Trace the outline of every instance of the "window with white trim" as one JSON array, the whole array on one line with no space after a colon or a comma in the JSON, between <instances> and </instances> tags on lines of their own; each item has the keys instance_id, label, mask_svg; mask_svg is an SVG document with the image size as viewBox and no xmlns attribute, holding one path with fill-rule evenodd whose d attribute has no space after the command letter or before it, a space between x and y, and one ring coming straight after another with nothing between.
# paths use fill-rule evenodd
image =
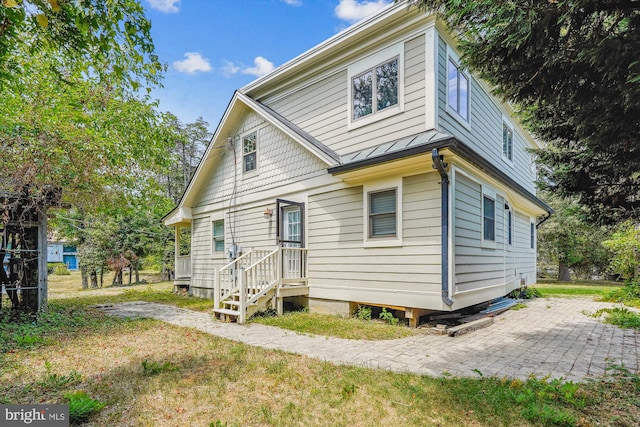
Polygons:
<instances>
[{"instance_id":1,"label":"window with white trim","mask_svg":"<svg viewBox=\"0 0 640 427\"><path fill-rule=\"evenodd\" d=\"M502 147L503 157L511 162L513 159L513 129L507 122L503 120L502 127Z\"/></svg>"},{"instance_id":2,"label":"window with white trim","mask_svg":"<svg viewBox=\"0 0 640 427\"><path fill-rule=\"evenodd\" d=\"M224 233L224 220L217 220L212 222L212 246L213 252L225 252Z\"/></svg>"},{"instance_id":3,"label":"window with white trim","mask_svg":"<svg viewBox=\"0 0 640 427\"><path fill-rule=\"evenodd\" d=\"M257 132L254 132L243 137L242 141L243 151L243 172L245 173L257 170Z\"/></svg>"},{"instance_id":4,"label":"window with white trim","mask_svg":"<svg viewBox=\"0 0 640 427\"><path fill-rule=\"evenodd\" d=\"M397 237L397 191L395 188L386 190L372 192L368 193L369 204L369 238L390 237Z\"/></svg>"},{"instance_id":5,"label":"window with white trim","mask_svg":"<svg viewBox=\"0 0 640 427\"><path fill-rule=\"evenodd\" d=\"M447 102L448 110L456 113L457 116L465 122L469 122L469 78L460 65L451 57L449 57L447 63Z\"/></svg>"},{"instance_id":6,"label":"window with white trim","mask_svg":"<svg viewBox=\"0 0 640 427\"><path fill-rule=\"evenodd\" d=\"M495 242L495 199L491 198L486 195L483 195L483 210L482 208L483 215L483 240L488 241Z\"/></svg>"},{"instance_id":7,"label":"window with white trim","mask_svg":"<svg viewBox=\"0 0 640 427\"><path fill-rule=\"evenodd\" d=\"M393 106L398 105L399 99L398 83L399 75L399 56L377 65L353 77L351 81L352 87L352 119L355 120L376 113Z\"/></svg>"},{"instance_id":8,"label":"window with white trim","mask_svg":"<svg viewBox=\"0 0 640 427\"><path fill-rule=\"evenodd\" d=\"M402 178L391 178L363 185L363 241L364 247L390 247L402 245Z\"/></svg>"}]
</instances>

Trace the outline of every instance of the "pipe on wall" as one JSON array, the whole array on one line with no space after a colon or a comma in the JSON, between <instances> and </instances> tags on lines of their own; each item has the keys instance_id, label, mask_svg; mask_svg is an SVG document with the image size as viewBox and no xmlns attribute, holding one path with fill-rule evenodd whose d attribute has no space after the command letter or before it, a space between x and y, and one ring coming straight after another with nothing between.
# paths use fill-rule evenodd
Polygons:
<instances>
[{"instance_id":1,"label":"pipe on wall","mask_svg":"<svg viewBox=\"0 0 640 427\"><path fill-rule=\"evenodd\" d=\"M432 152L433 167L438 170L441 177L441 268L442 281L441 288L442 301L451 308L454 302L449 295L449 226L449 178L446 170L446 166L439 154L438 149L433 149Z\"/></svg>"}]
</instances>

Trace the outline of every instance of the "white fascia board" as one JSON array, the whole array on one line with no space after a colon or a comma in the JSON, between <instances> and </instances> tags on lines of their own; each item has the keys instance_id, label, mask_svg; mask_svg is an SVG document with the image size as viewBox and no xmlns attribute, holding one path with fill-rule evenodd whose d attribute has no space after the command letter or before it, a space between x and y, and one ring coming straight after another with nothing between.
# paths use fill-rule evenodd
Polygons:
<instances>
[{"instance_id":1,"label":"white fascia board","mask_svg":"<svg viewBox=\"0 0 640 427\"><path fill-rule=\"evenodd\" d=\"M213 157L214 149L216 150L220 148L220 144L224 142L226 138L221 138L231 115L235 108L237 101L237 90L233 96L228 105L212 137L210 142L187 187L184 192L182 197L176 209L182 208L199 181L205 167L205 164L210 163Z\"/></svg>"},{"instance_id":2,"label":"white fascia board","mask_svg":"<svg viewBox=\"0 0 640 427\"><path fill-rule=\"evenodd\" d=\"M212 138L210 143L189 184L180 202L177 207L177 209L183 208L190 200L194 191L200 187L203 176L207 176L207 169L215 166L215 162L221 156L217 155L216 151L223 149L227 139L231 134L238 118L246 108L254 111L267 121L292 139L300 144L317 157L328 165L331 166L336 164L336 160L307 142L306 140L281 123L265 110L254 100L240 92L236 90Z\"/></svg>"},{"instance_id":3,"label":"white fascia board","mask_svg":"<svg viewBox=\"0 0 640 427\"><path fill-rule=\"evenodd\" d=\"M185 207L180 207L173 212L170 216L165 219L164 224L170 226L191 221L192 215L191 208Z\"/></svg>"},{"instance_id":4,"label":"white fascia board","mask_svg":"<svg viewBox=\"0 0 640 427\"><path fill-rule=\"evenodd\" d=\"M269 112L265 110L254 100L240 92L237 92L238 99L243 102L246 106L254 111L275 127L308 150L329 166L337 165L336 159L333 158L310 144L306 140L273 117Z\"/></svg>"}]
</instances>

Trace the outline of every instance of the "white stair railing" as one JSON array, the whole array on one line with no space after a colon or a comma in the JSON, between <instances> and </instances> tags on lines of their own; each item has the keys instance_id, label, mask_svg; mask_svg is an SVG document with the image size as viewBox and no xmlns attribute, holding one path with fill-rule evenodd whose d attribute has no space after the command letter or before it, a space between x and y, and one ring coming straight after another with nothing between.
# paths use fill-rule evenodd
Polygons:
<instances>
[{"instance_id":1,"label":"white stair railing","mask_svg":"<svg viewBox=\"0 0 640 427\"><path fill-rule=\"evenodd\" d=\"M280 256L280 249L279 247L247 268L241 271L241 286L239 287L240 303L239 309L240 313L239 323L244 323L246 319L247 306L256 302L271 289L275 287L278 283L279 277L278 268Z\"/></svg>"},{"instance_id":2,"label":"white stair railing","mask_svg":"<svg viewBox=\"0 0 640 427\"><path fill-rule=\"evenodd\" d=\"M279 247L272 251L251 249L240 257L215 272L214 304L215 308L219 308L222 302L237 295L237 301L239 314L238 323L245 323L248 306L255 303L272 289L287 284L307 283L307 248Z\"/></svg>"},{"instance_id":3,"label":"white stair railing","mask_svg":"<svg viewBox=\"0 0 640 427\"><path fill-rule=\"evenodd\" d=\"M238 272L240 268L246 268L255 262L254 258L267 251L265 251L250 249L250 250L221 268L215 270L214 277L214 307L218 308L221 302L238 290Z\"/></svg>"}]
</instances>

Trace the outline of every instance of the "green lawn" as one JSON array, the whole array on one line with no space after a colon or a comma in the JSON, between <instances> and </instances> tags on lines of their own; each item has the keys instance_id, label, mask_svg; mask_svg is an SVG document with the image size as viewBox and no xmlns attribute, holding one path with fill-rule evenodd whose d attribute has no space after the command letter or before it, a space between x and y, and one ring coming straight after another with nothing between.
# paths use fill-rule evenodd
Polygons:
<instances>
[{"instance_id":1,"label":"green lawn","mask_svg":"<svg viewBox=\"0 0 640 427\"><path fill-rule=\"evenodd\" d=\"M390 325L378 320L363 320L352 318L346 318L334 315L310 313L306 312L292 312L276 317L255 317L250 320L253 322L283 328L302 333L330 336L349 339L379 340L396 339L424 333L424 331L402 325Z\"/></svg>"},{"instance_id":2,"label":"green lawn","mask_svg":"<svg viewBox=\"0 0 640 427\"><path fill-rule=\"evenodd\" d=\"M551 297L555 296L564 297L587 297L600 298L611 292L623 288L622 284L617 282L603 281L582 281L560 282L556 280L546 279L539 279L536 284L531 286L539 291L540 295L544 297Z\"/></svg>"}]
</instances>

